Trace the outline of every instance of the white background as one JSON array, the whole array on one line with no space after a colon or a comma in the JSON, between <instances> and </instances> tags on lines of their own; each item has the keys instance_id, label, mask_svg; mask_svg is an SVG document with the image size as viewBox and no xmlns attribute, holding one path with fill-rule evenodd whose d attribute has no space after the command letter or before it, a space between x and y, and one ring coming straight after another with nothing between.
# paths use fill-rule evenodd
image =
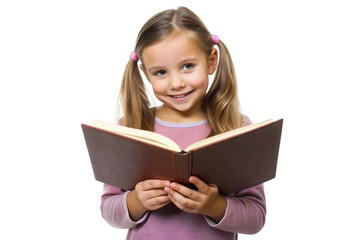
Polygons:
<instances>
[{"instance_id":1,"label":"white background","mask_svg":"<svg viewBox=\"0 0 360 240\"><path fill-rule=\"evenodd\" d=\"M13 1L0 1L0 162L0 199L1 239L125 239L126 231L109 227L101 217L99 208L102 184L94 180L80 125L95 118L113 122L120 83L125 65L134 46L137 33L148 18L159 11L183 5L188 7L200 16L212 33L217 34L228 47L235 63L243 112L256 122L273 117L284 117L284 126L277 178L265 184L268 210L266 226L259 234L251 236L240 235L238 239L324 239L328 238L359 239L359 159L359 121L360 39L360 8L357 1L342 0L262 1L99 1L79 0L47 1Z\"/></svg>"}]
</instances>

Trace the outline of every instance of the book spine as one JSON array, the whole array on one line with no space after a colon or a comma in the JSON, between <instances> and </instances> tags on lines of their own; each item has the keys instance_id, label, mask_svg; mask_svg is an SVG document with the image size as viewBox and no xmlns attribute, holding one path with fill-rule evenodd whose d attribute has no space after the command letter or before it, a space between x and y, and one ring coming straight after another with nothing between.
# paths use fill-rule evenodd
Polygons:
<instances>
[{"instance_id":1,"label":"book spine","mask_svg":"<svg viewBox=\"0 0 360 240\"><path fill-rule=\"evenodd\" d=\"M174 174L173 178L175 182L178 182L178 170L177 157L178 153L177 152L173 152L172 157L174 169Z\"/></svg>"},{"instance_id":2,"label":"book spine","mask_svg":"<svg viewBox=\"0 0 360 240\"><path fill-rule=\"evenodd\" d=\"M178 179L175 181L185 186L189 186L189 182L188 180L191 175L191 153L176 153L174 162L175 161L174 165L176 165L176 174L175 179Z\"/></svg>"},{"instance_id":3,"label":"book spine","mask_svg":"<svg viewBox=\"0 0 360 240\"><path fill-rule=\"evenodd\" d=\"M193 151L189 151L189 155L188 153L189 157L189 177L192 176L193 176ZM194 185L189 183L189 185L188 185L191 189L198 190L196 186Z\"/></svg>"},{"instance_id":4,"label":"book spine","mask_svg":"<svg viewBox=\"0 0 360 240\"><path fill-rule=\"evenodd\" d=\"M193 166L193 154L192 153L194 152L190 151L189 150L188 156L189 154L189 177L192 176Z\"/></svg>"}]
</instances>

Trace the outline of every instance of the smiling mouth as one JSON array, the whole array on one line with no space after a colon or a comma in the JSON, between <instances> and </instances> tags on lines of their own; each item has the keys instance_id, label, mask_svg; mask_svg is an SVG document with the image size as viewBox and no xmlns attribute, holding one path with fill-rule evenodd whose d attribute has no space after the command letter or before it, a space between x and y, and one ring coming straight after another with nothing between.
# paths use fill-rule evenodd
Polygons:
<instances>
[{"instance_id":1,"label":"smiling mouth","mask_svg":"<svg viewBox=\"0 0 360 240\"><path fill-rule=\"evenodd\" d=\"M192 93L194 90L193 90L189 92L184 94L178 95L171 95L171 97L178 99L183 98Z\"/></svg>"}]
</instances>

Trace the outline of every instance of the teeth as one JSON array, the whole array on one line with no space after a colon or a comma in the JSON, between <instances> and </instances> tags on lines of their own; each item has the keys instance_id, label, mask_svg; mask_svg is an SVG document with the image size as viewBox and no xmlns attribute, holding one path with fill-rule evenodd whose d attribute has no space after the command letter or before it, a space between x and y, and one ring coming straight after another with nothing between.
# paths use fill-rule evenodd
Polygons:
<instances>
[{"instance_id":1,"label":"teeth","mask_svg":"<svg viewBox=\"0 0 360 240\"><path fill-rule=\"evenodd\" d=\"M174 96L176 98L181 98L187 95L186 94L182 95Z\"/></svg>"},{"instance_id":2,"label":"teeth","mask_svg":"<svg viewBox=\"0 0 360 240\"><path fill-rule=\"evenodd\" d=\"M194 91L191 91L184 94L180 95L172 95L173 98L182 98L192 93Z\"/></svg>"}]
</instances>

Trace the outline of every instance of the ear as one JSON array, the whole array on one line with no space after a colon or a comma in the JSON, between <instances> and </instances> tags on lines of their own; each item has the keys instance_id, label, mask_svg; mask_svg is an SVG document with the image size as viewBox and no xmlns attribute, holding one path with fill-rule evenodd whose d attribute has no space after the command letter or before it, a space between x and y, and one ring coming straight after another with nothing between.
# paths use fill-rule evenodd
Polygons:
<instances>
[{"instance_id":1,"label":"ear","mask_svg":"<svg viewBox=\"0 0 360 240\"><path fill-rule=\"evenodd\" d=\"M214 73L217 67L218 59L218 52L216 48L213 48L213 49L209 57L208 64L208 74L211 75Z\"/></svg>"}]
</instances>

